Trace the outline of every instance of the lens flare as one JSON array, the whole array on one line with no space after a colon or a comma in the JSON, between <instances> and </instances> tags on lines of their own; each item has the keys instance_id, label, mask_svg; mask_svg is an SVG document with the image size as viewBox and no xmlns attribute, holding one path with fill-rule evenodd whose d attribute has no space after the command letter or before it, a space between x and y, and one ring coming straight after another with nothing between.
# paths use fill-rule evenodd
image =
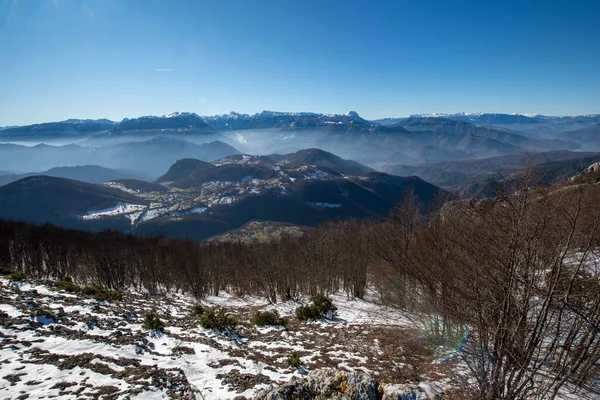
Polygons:
<instances>
[{"instance_id":1,"label":"lens flare","mask_svg":"<svg viewBox=\"0 0 600 400\"><path fill-rule=\"evenodd\" d=\"M424 327L423 332L429 341L434 359L438 362L442 363L450 360L460 353L461 351L471 338L471 334L467 328L453 323L441 316L437 315L427 322Z\"/></svg>"}]
</instances>

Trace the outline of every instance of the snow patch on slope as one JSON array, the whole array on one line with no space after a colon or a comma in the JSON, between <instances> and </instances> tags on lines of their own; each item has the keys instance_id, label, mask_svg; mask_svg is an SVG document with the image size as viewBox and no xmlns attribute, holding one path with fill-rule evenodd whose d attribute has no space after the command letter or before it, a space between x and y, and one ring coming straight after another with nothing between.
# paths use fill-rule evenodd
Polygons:
<instances>
[{"instance_id":1,"label":"snow patch on slope","mask_svg":"<svg viewBox=\"0 0 600 400\"><path fill-rule=\"evenodd\" d=\"M143 210L147 207L143 205L124 203L118 203L116 206L100 210L87 212L87 214L82 216L82 220L90 220L99 219L102 217L106 217L115 216L132 213Z\"/></svg>"}]
</instances>

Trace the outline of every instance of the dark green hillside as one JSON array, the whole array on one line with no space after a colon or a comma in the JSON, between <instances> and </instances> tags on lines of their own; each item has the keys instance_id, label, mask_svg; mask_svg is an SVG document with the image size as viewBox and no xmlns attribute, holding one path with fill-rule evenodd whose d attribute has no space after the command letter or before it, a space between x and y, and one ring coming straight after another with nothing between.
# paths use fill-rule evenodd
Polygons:
<instances>
[{"instance_id":1,"label":"dark green hillside","mask_svg":"<svg viewBox=\"0 0 600 400\"><path fill-rule=\"evenodd\" d=\"M138 197L117 189L67 179L44 176L32 176L0 187L0 218L15 220L22 220L35 223L49 222L68 227L99 229L106 227L117 228L127 226L111 219L103 221L83 221L80 217L90 211L107 209L116 206L120 203L137 204L143 204L148 203Z\"/></svg>"},{"instance_id":2,"label":"dark green hillside","mask_svg":"<svg viewBox=\"0 0 600 400\"><path fill-rule=\"evenodd\" d=\"M200 171L213 168L217 168L213 164L195 159L188 158L176 161L169 169L165 174L158 178L155 182L159 183L166 182L173 182L178 181L184 179L194 173Z\"/></svg>"},{"instance_id":3,"label":"dark green hillside","mask_svg":"<svg viewBox=\"0 0 600 400\"><path fill-rule=\"evenodd\" d=\"M368 172L373 171L373 169L367 166L352 160L345 160L331 153L318 149L305 149L282 157L281 162L285 162L287 166L294 167L298 167L302 165L313 165L330 168L338 173L348 175L361 175Z\"/></svg>"}]
</instances>

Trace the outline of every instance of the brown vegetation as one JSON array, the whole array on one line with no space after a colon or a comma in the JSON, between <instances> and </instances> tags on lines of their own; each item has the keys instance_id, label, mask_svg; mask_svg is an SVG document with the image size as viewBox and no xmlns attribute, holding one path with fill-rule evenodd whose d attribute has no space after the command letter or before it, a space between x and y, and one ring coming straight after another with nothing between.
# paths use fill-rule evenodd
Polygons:
<instances>
[{"instance_id":1,"label":"brown vegetation","mask_svg":"<svg viewBox=\"0 0 600 400\"><path fill-rule=\"evenodd\" d=\"M506 180L494 200L465 203L448 203L437 213L425 216L414 193L409 194L384 223L356 222L339 222L323 225L300 237L286 237L271 243L207 243L132 236L110 231L95 234L59 228L51 225L37 226L0 220L0 265L39 279L72 277L79 284L99 284L111 290L122 290L131 286L154 293L172 290L188 292L199 298L226 290L237 294L261 296L272 302L344 290L349 297L363 297L368 284L376 288L382 302L400 307L416 314L440 316L440 322L431 333L437 343L461 330L469 330L470 339L460 352L476 383L475 397L482 399L510 399L553 396L567 383L585 387L600 370L600 287L594 252L600 244L600 187L592 184L546 187L538 186L532 174L525 173L515 181Z\"/></svg>"}]
</instances>

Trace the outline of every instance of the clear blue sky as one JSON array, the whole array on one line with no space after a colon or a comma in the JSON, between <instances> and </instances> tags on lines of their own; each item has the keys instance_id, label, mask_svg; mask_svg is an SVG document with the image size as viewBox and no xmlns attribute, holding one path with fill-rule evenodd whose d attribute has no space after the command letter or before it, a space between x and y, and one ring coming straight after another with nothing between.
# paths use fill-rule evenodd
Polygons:
<instances>
[{"instance_id":1,"label":"clear blue sky","mask_svg":"<svg viewBox=\"0 0 600 400\"><path fill-rule=\"evenodd\" d=\"M210 114L234 111L252 113L267 110L339 113L354 110L366 118L407 115L413 113L474 111L540 113L554 115L600 113L600 1L569 0L473 1L378 0L364 1L321 0L238 0L190 0L0 0L0 126L77 118L108 118L116 120L143 115L160 115L174 110Z\"/></svg>"}]
</instances>

